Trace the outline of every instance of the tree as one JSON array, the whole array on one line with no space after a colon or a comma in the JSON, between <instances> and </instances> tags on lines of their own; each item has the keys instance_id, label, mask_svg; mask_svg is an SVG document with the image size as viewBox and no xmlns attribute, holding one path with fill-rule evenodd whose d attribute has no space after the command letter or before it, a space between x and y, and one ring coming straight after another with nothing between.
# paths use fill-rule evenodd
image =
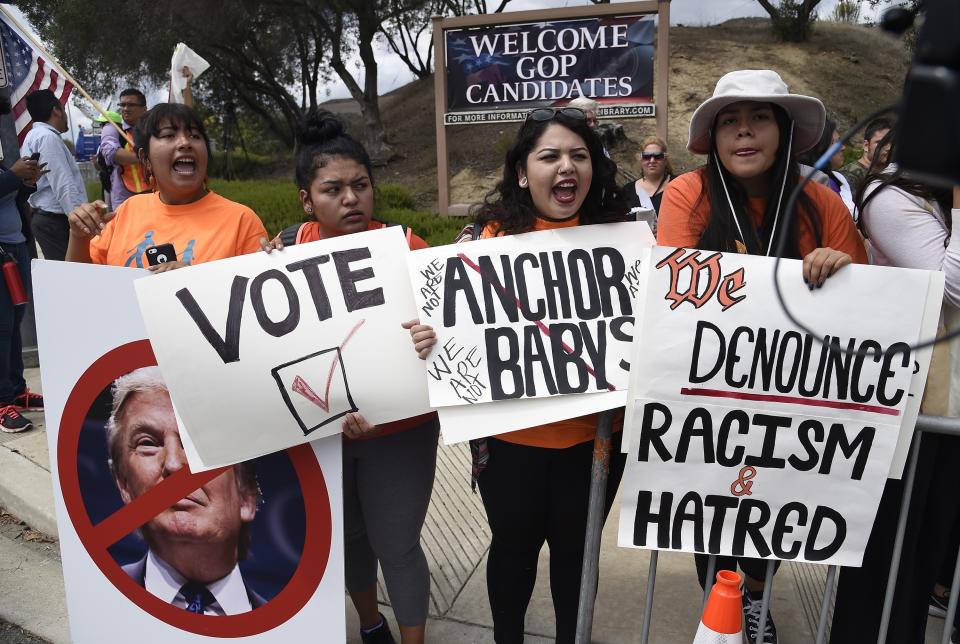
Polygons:
<instances>
[{"instance_id":1,"label":"tree","mask_svg":"<svg viewBox=\"0 0 960 644\"><path fill-rule=\"evenodd\" d=\"M770 16L774 31L781 40L796 42L803 42L809 39L813 23L816 18L815 9L821 0L780 0L776 6L772 0L757 0Z\"/></svg>"},{"instance_id":2,"label":"tree","mask_svg":"<svg viewBox=\"0 0 960 644\"><path fill-rule=\"evenodd\" d=\"M263 125L287 146L293 145L295 125L305 109L316 106L318 84L325 79L323 61L330 45L321 32L312 29L289 7L276 7L252 0L222 0L216 3L179 0L149 3L113 3L105 28L102 14L91 10L86 0L22 0L18 5L42 38L51 44L56 57L90 90L101 93L114 93L123 84L164 83L169 70L170 56L177 42L184 41L211 63L211 71L202 78L202 86L215 88L217 93L199 92L209 100L226 99L218 92L227 91L263 121Z\"/></svg>"},{"instance_id":3,"label":"tree","mask_svg":"<svg viewBox=\"0 0 960 644\"><path fill-rule=\"evenodd\" d=\"M430 42L432 35L431 27L432 17L437 15L456 16L487 13L487 5L485 0L431 0L419 9L402 13L383 23L380 30L381 35L389 46L407 66L417 78L427 78L432 72L433 47ZM501 13L511 0L501 0L493 13ZM421 52L421 38L426 46L426 56Z\"/></svg>"}]
</instances>

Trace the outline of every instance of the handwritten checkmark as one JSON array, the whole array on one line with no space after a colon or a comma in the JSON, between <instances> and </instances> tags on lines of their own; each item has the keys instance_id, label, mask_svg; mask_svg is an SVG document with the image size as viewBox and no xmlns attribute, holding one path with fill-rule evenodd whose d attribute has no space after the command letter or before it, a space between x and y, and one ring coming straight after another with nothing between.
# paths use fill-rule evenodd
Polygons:
<instances>
[{"instance_id":1,"label":"handwritten checkmark","mask_svg":"<svg viewBox=\"0 0 960 644\"><path fill-rule=\"evenodd\" d=\"M300 375L296 376L291 387L292 391L299 394L321 408L325 412L329 412L329 399L330 391L335 371L338 361L336 357L333 358L327 376L324 396L321 398ZM362 319L353 327L338 347L341 351L366 320Z\"/></svg>"},{"instance_id":2,"label":"handwritten checkmark","mask_svg":"<svg viewBox=\"0 0 960 644\"><path fill-rule=\"evenodd\" d=\"M325 399L320 397L301 376L297 375L293 381L291 389L295 392L306 398L321 408L325 412L329 412L329 386Z\"/></svg>"}]
</instances>

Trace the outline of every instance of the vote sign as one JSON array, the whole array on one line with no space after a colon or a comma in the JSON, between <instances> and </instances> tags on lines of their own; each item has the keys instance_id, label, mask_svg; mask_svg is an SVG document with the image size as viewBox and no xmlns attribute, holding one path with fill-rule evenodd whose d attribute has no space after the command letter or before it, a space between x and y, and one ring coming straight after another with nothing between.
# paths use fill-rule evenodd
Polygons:
<instances>
[{"instance_id":1,"label":"vote sign","mask_svg":"<svg viewBox=\"0 0 960 644\"><path fill-rule=\"evenodd\" d=\"M374 425L416 416L428 411L423 362L419 360L401 323L416 316L405 268L408 249L398 226L305 244L194 266L138 280L136 287L143 318L160 367L170 384L170 394L204 468L238 462L340 432L343 415L358 411Z\"/></svg>"}]
</instances>

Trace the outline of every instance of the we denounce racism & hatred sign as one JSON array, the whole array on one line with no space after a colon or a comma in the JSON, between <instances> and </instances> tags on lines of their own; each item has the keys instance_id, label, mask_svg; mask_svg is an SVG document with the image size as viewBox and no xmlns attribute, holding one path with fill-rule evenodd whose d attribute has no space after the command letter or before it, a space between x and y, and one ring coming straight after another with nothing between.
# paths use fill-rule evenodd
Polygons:
<instances>
[{"instance_id":1,"label":"we denounce racism & hatred sign","mask_svg":"<svg viewBox=\"0 0 960 644\"><path fill-rule=\"evenodd\" d=\"M625 546L859 566L911 398L922 395L922 384L912 378L929 356L912 353L909 346L920 340L928 296L942 299L942 275L925 271L852 265L843 268L818 289L809 289L802 279L802 262L784 259L779 272L784 298L814 335L793 326L778 304L773 290L773 259L736 254L656 247L652 253L632 360L635 365L628 399L624 445L629 451L619 529L619 545Z\"/></svg>"}]
</instances>

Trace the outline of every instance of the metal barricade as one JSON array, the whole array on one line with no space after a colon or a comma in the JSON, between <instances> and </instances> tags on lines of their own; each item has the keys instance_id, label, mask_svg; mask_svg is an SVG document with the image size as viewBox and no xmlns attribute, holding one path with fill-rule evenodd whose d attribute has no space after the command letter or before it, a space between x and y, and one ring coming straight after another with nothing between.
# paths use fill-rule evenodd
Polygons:
<instances>
[{"instance_id":1,"label":"metal barricade","mask_svg":"<svg viewBox=\"0 0 960 644\"><path fill-rule=\"evenodd\" d=\"M891 566L888 577L878 640L878 644L885 644L892 610L896 580L900 565L910 504L915 480L920 444L924 434L933 433L960 437L960 418L950 418L919 415L916 427L917 438L913 442L907 465ZM653 599L658 560L658 552L654 550L651 554L642 624L641 639L642 644L649 643L653 610ZM826 640L830 608L838 567L829 566L819 613L816 643L823 644ZM958 552L942 637L941 644L949 644L960 591L960 552ZM587 595L582 588L580 603L580 618L589 612L589 618L585 620L578 619L577 644L588 644L591 638L593 609L585 610L585 603L593 604L597 587L594 580ZM767 562L762 600L761 617L756 644L761 644L773 585L774 559ZM599 540L589 543L585 550L583 578L595 580L598 572L599 554ZM711 555L708 560L706 583L703 598L704 604L711 590L716 570L716 556ZM597 483L595 476L592 486ZM599 516L602 522L602 510Z\"/></svg>"}]
</instances>

